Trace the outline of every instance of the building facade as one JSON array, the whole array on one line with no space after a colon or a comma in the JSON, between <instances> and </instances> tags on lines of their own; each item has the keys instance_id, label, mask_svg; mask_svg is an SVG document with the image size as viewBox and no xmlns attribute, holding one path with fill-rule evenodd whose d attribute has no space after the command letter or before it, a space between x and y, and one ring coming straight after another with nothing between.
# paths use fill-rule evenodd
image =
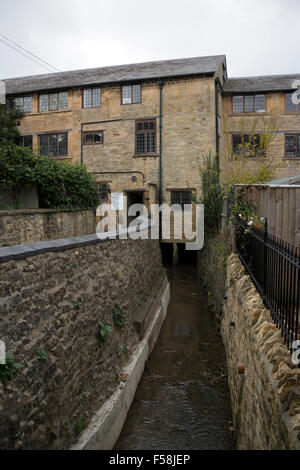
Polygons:
<instances>
[{"instance_id":1,"label":"building facade","mask_svg":"<svg viewBox=\"0 0 300 470\"><path fill-rule=\"evenodd\" d=\"M249 171L253 171L262 159L275 159L278 163L277 176L293 176L300 173L300 105L294 105L291 100L294 82L300 75L244 78L232 79L227 77L226 56L211 56L197 58L163 61L43 75L6 80L7 98L25 113L20 123L21 143L37 152L56 159L82 163L94 174L99 187L99 195L102 200L109 200L111 192L123 192L128 195L129 203L138 202L148 205L160 202L186 204L190 203L192 194L200 195L200 170L204 154L210 152L218 157L221 176L225 172L228 160L239 146L242 140L252 133L255 121L255 138L258 142L265 129L274 126L274 138L265 154L255 153L246 161Z\"/></svg>"}]
</instances>

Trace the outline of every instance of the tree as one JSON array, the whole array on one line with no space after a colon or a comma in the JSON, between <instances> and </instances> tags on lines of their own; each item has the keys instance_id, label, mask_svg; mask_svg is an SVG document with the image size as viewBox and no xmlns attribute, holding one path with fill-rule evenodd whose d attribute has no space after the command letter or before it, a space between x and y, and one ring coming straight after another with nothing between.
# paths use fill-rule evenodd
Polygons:
<instances>
[{"instance_id":1,"label":"tree","mask_svg":"<svg viewBox=\"0 0 300 470\"><path fill-rule=\"evenodd\" d=\"M22 118L23 115L22 112L14 108L10 109L7 108L8 105L0 104L0 146L4 142L13 142L17 145L20 134L16 124L18 120Z\"/></svg>"}]
</instances>

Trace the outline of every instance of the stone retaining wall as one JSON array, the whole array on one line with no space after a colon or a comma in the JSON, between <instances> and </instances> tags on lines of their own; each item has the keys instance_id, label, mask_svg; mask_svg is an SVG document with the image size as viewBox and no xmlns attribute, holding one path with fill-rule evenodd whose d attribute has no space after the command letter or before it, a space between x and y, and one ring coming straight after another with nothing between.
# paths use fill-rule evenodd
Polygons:
<instances>
[{"instance_id":1,"label":"stone retaining wall","mask_svg":"<svg viewBox=\"0 0 300 470\"><path fill-rule=\"evenodd\" d=\"M71 240L69 247L66 240L54 242L42 242L24 247L24 254L20 247L2 248L2 261L0 265L0 339L5 341L7 353L13 353L15 360L23 365L21 372L4 390L0 385L0 447L16 449L67 449L77 440L80 433L89 423L93 415L112 394L122 380L127 381L122 375L123 366L129 361L132 349L138 344L139 336L134 326L134 316L148 300L151 290L166 276L162 266L159 242L154 240L124 240L98 241L90 234L91 240L87 237ZM125 324L122 329L113 323L113 308L117 302L122 306ZM114 328L103 344L99 345L99 321ZM36 249L41 251L34 254L29 250Z\"/></svg>"},{"instance_id":2,"label":"stone retaining wall","mask_svg":"<svg viewBox=\"0 0 300 470\"><path fill-rule=\"evenodd\" d=\"M96 227L95 211L93 209L87 210L70 211L62 210L35 209L37 210L0 210L0 247L9 246L31 242L61 238L70 237L95 233Z\"/></svg>"},{"instance_id":3,"label":"stone retaining wall","mask_svg":"<svg viewBox=\"0 0 300 470\"><path fill-rule=\"evenodd\" d=\"M228 377L231 393L236 442L238 449L256 449L260 450L277 449L300 449L300 369L293 366L290 352L282 340L281 333L272 320L269 312L265 307L250 278L246 273L237 255L230 255L227 264L226 300L223 310L223 317L221 327L221 332L226 351L228 367ZM240 368L246 367L244 373L239 373L238 368L240 362Z\"/></svg>"}]
</instances>

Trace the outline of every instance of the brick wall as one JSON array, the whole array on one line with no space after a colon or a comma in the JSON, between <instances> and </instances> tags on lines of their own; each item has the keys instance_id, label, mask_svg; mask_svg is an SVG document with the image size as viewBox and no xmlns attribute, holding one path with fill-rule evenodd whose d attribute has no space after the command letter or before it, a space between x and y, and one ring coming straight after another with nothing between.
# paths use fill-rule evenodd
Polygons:
<instances>
[{"instance_id":1,"label":"brick wall","mask_svg":"<svg viewBox=\"0 0 300 470\"><path fill-rule=\"evenodd\" d=\"M0 247L53 239L71 237L88 234L95 233L96 225L95 210L66 211L42 209L37 210L28 210L0 211Z\"/></svg>"},{"instance_id":2,"label":"brick wall","mask_svg":"<svg viewBox=\"0 0 300 470\"><path fill-rule=\"evenodd\" d=\"M165 274L162 266L159 242L143 240L136 241L128 239L102 242L55 253L40 254L29 258L0 263L0 338L6 342L7 352L14 354L16 360L24 366L19 376L9 384L9 389L3 392L0 386L0 448L15 448L66 449L78 438L77 432L82 424L86 426L93 415L113 392L120 381L121 368L130 356L131 349L139 340L134 324L134 316L149 299L150 294ZM113 325L112 310L117 301L123 307L126 319L124 328L120 329ZM100 347L97 340L99 319L104 324L113 326L113 331L106 342ZM38 359L41 351L45 354L44 359Z\"/></svg>"}]
</instances>

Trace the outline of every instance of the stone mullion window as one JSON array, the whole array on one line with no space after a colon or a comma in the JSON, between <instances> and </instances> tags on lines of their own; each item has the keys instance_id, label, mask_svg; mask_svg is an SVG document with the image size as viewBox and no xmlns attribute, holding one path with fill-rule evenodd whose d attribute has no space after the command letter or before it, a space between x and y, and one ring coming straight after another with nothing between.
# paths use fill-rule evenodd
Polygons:
<instances>
[{"instance_id":1,"label":"stone mullion window","mask_svg":"<svg viewBox=\"0 0 300 470\"><path fill-rule=\"evenodd\" d=\"M89 88L83 90L83 107L86 108L91 108L100 107L101 105L101 89L99 88Z\"/></svg>"},{"instance_id":2,"label":"stone mullion window","mask_svg":"<svg viewBox=\"0 0 300 470\"><path fill-rule=\"evenodd\" d=\"M17 97L12 100L13 107L19 110L25 114L30 113L32 113L33 109L32 98L32 96L24 96L22 97Z\"/></svg>"},{"instance_id":3,"label":"stone mullion window","mask_svg":"<svg viewBox=\"0 0 300 470\"><path fill-rule=\"evenodd\" d=\"M237 114L258 113L262 113L266 112L266 95L262 94L255 95L234 95L232 98L232 112Z\"/></svg>"},{"instance_id":4,"label":"stone mullion window","mask_svg":"<svg viewBox=\"0 0 300 470\"><path fill-rule=\"evenodd\" d=\"M154 154L156 151L156 120L144 120L140 121L136 121L136 154Z\"/></svg>"},{"instance_id":5,"label":"stone mullion window","mask_svg":"<svg viewBox=\"0 0 300 470\"><path fill-rule=\"evenodd\" d=\"M232 134L232 151L234 156L237 157L241 156L242 157L250 157L265 156L265 153L261 147L261 139L259 134L253 134L255 135L247 134Z\"/></svg>"},{"instance_id":6,"label":"stone mullion window","mask_svg":"<svg viewBox=\"0 0 300 470\"><path fill-rule=\"evenodd\" d=\"M87 131L83 133L83 144L86 145L90 145L103 144L103 131Z\"/></svg>"},{"instance_id":7,"label":"stone mullion window","mask_svg":"<svg viewBox=\"0 0 300 470\"><path fill-rule=\"evenodd\" d=\"M288 112L300 112L300 104L294 104L292 101L292 97L293 93L286 93L285 96L285 111Z\"/></svg>"},{"instance_id":8,"label":"stone mullion window","mask_svg":"<svg viewBox=\"0 0 300 470\"><path fill-rule=\"evenodd\" d=\"M185 207L183 206L187 205L190 206L191 204L191 191L187 191L189 190L185 191L172 191L171 194L171 205L180 205L182 209L183 211Z\"/></svg>"},{"instance_id":9,"label":"stone mullion window","mask_svg":"<svg viewBox=\"0 0 300 470\"><path fill-rule=\"evenodd\" d=\"M31 135L27 135L29 136L21 136L19 140L19 145L23 147L28 148L32 150L33 146L33 136Z\"/></svg>"},{"instance_id":10,"label":"stone mullion window","mask_svg":"<svg viewBox=\"0 0 300 470\"><path fill-rule=\"evenodd\" d=\"M122 86L122 103L123 105L128 104L136 104L141 103L141 86L142 85L139 84L135 85L126 85Z\"/></svg>"},{"instance_id":11,"label":"stone mullion window","mask_svg":"<svg viewBox=\"0 0 300 470\"><path fill-rule=\"evenodd\" d=\"M300 157L300 134L286 134L285 137L285 157L289 158L292 157Z\"/></svg>"},{"instance_id":12,"label":"stone mullion window","mask_svg":"<svg viewBox=\"0 0 300 470\"><path fill-rule=\"evenodd\" d=\"M67 156L68 152L68 137L67 133L62 133L58 134L44 134L39 136L40 142L40 154L51 157Z\"/></svg>"},{"instance_id":13,"label":"stone mullion window","mask_svg":"<svg viewBox=\"0 0 300 470\"><path fill-rule=\"evenodd\" d=\"M60 93L40 94L39 99L39 111L42 112L61 110L67 110L68 108L68 92L58 92Z\"/></svg>"}]
</instances>

